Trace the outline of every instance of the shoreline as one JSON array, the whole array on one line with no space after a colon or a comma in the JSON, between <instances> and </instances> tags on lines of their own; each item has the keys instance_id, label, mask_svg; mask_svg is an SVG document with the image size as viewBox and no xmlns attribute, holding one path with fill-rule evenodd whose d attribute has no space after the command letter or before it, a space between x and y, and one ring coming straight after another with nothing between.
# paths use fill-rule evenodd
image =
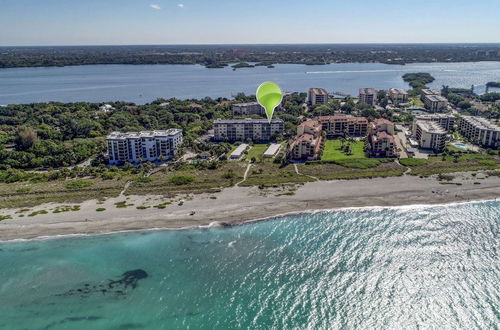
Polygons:
<instances>
[{"instance_id":1,"label":"shoreline","mask_svg":"<svg viewBox=\"0 0 500 330\"><path fill-rule=\"evenodd\" d=\"M153 195L117 197L109 198L103 203L93 199L80 204L80 210L60 213L53 213L49 211L64 205L77 205L69 203L62 204L50 203L31 208L30 211L45 210L49 213L28 217L19 217L20 209L0 210L0 215L11 214L14 218L0 221L0 242L8 242L37 239L46 239L155 230L184 230L241 225L298 214L321 212L336 212L347 209L380 208L433 205L490 200L500 197L500 178L492 177L482 180L481 185L474 184L468 174L464 173L454 181L462 184L441 184L433 178L422 178L407 176L346 181L339 180L310 182L301 186L291 194L283 196L283 190L278 189L260 190L256 187L233 187L227 188L216 194L203 194L178 197L163 209L156 208L152 206L168 199L161 196ZM117 208L115 204L124 201L132 206L125 208ZM95 211L100 206L107 209L102 212ZM177 205L180 199L185 200L182 206ZM146 206L146 209L138 209L137 206Z\"/></svg>"},{"instance_id":2,"label":"shoreline","mask_svg":"<svg viewBox=\"0 0 500 330\"><path fill-rule=\"evenodd\" d=\"M8 240L0 240L0 244L7 243L38 241L69 238L103 236L108 235L132 233L144 232L167 231L203 230L218 228L230 228L240 226L248 225L261 222L279 220L284 217L308 214L325 213L331 213L349 211L355 211L382 210L391 209L423 207L438 207L454 205L459 205L471 203L490 202L497 201L496 197L495 199L482 199L466 201L442 203L416 204L412 204L388 206L376 206L345 207L328 209L316 209L300 211L293 211L261 218L231 223L220 223L216 221L203 225L174 228L167 227L121 230L98 233L83 233L61 234L49 236L39 236L31 238L16 238Z\"/></svg>"}]
</instances>

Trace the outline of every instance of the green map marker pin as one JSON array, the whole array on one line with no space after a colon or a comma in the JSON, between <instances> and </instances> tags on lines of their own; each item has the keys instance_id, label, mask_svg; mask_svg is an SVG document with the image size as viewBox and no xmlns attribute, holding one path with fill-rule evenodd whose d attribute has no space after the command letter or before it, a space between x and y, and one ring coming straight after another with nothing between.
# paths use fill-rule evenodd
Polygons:
<instances>
[{"instance_id":1,"label":"green map marker pin","mask_svg":"<svg viewBox=\"0 0 500 330\"><path fill-rule=\"evenodd\" d=\"M264 107L269 123L271 120L275 109L281 102L283 97L281 88L276 83L272 82L263 82L258 88L256 92L256 97L259 104Z\"/></svg>"}]
</instances>

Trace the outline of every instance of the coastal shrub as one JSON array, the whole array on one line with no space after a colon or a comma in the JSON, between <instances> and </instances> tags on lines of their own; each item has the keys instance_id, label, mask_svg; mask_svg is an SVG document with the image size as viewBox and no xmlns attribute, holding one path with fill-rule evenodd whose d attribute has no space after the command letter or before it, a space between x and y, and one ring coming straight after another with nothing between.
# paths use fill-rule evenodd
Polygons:
<instances>
[{"instance_id":1,"label":"coastal shrub","mask_svg":"<svg viewBox=\"0 0 500 330\"><path fill-rule=\"evenodd\" d=\"M69 182L65 185L66 189L71 190L76 190L91 186L94 184L94 181L90 180L83 179L79 179L77 180L73 180Z\"/></svg>"},{"instance_id":2,"label":"coastal shrub","mask_svg":"<svg viewBox=\"0 0 500 330\"><path fill-rule=\"evenodd\" d=\"M480 160L479 163L487 166L491 166L494 167L498 165L495 161L491 160Z\"/></svg>"},{"instance_id":3,"label":"coastal shrub","mask_svg":"<svg viewBox=\"0 0 500 330\"><path fill-rule=\"evenodd\" d=\"M137 206L136 209L140 210L144 210L149 208L151 206L147 206L141 205L143 206Z\"/></svg>"},{"instance_id":4,"label":"coastal shrub","mask_svg":"<svg viewBox=\"0 0 500 330\"><path fill-rule=\"evenodd\" d=\"M97 212L101 212L106 210L106 208L97 208L96 210Z\"/></svg>"},{"instance_id":5,"label":"coastal shrub","mask_svg":"<svg viewBox=\"0 0 500 330\"><path fill-rule=\"evenodd\" d=\"M170 181L174 184L177 185L185 185L190 183L194 181L195 179L195 177L191 175L175 175L177 176L173 176Z\"/></svg>"},{"instance_id":6,"label":"coastal shrub","mask_svg":"<svg viewBox=\"0 0 500 330\"><path fill-rule=\"evenodd\" d=\"M149 183L153 181L151 177L142 176L138 176L135 180L136 183Z\"/></svg>"},{"instance_id":7,"label":"coastal shrub","mask_svg":"<svg viewBox=\"0 0 500 330\"><path fill-rule=\"evenodd\" d=\"M428 164L428 160L424 159L414 158L405 158L399 160L400 163L405 166L415 166L424 165Z\"/></svg>"},{"instance_id":8,"label":"coastal shrub","mask_svg":"<svg viewBox=\"0 0 500 330\"><path fill-rule=\"evenodd\" d=\"M53 213L59 213L73 211L78 211L80 210L80 206L78 205L73 206L63 205L65 206L60 206L56 207L53 211Z\"/></svg>"},{"instance_id":9,"label":"coastal shrub","mask_svg":"<svg viewBox=\"0 0 500 330\"><path fill-rule=\"evenodd\" d=\"M46 214L49 212L46 210L41 210L33 212L27 215L29 216L30 217L31 217L42 214Z\"/></svg>"},{"instance_id":10,"label":"coastal shrub","mask_svg":"<svg viewBox=\"0 0 500 330\"><path fill-rule=\"evenodd\" d=\"M11 219L13 218L9 215L0 215L0 221L10 219Z\"/></svg>"},{"instance_id":11,"label":"coastal shrub","mask_svg":"<svg viewBox=\"0 0 500 330\"><path fill-rule=\"evenodd\" d=\"M114 204L116 207L117 208L126 208L130 206L133 206L133 204L127 204L126 201L120 201L122 202L117 202Z\"/></svg>"},{"instance_id":12,"label":"coastal shrub","mask_svg":"<svg viewBox=\"0 0 500 330\"><path fill-rule=\"evenodd\" d=\"M376 167L381 163L378 159L372 159L368 158L366 159L344 159L335 161L334 163L345 167L351 168L364 169Z\"/></svg>"}]
</instances>

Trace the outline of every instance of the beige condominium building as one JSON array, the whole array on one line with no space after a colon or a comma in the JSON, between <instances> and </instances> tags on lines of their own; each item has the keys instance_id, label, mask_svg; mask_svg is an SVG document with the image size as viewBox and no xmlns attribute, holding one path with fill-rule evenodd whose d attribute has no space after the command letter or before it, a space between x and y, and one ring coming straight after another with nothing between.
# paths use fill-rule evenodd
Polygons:
<instances>
[{"instance_id":1,"label":"beige condominium building","mask_svg":"<svg viewBox=\"0 0 500 330\"><path fill-rule=\"evenodd\" d=\"M364 104L375 105L377 97L377 92L375 89L371 88L360 88L359 91L359 101L357 102Z\"/></svg>"},{"instance_id":2,"label":"beige condominium building","mask_svg":"<svg viewBox=\"0 0 500 330\"><path fill-rule=\"evenodd\" d=\"M343 115L335 115L331 116L321 116L316 118L322 126L322 130L326 133L326 136L330 138L338 136L341 136L346 134L350 136L366 136L368 132L368 120L364 117L354 117Z\"/></svg>"},{"instance_id":3,"label":"beige condominium building","mask_svg":"<svg viewBox=\"0 0 500 330\"><path fill-rule=\"evenodd\" d=\"M325 89L321 88L310 88L308 92L308 103L313 106L317 104L328 104L328 93Z\"/></svg>"},{"instance_id":4,"label":"beige condominium building","mask_svg":"<svg viewBox=\"0 0 500 330\"><path fill-rule=\"evenodd\" d=\"M460 132L463 136L480 144L486 147L495 148L500 148L500 127L492 123L488 120L484 118L480 117L470 116L461 116L459 128Z\"/></svg>"},{"instance_id":5,"label":"beige condominium building","mask_svg":"<svg viewBox=\"0 0 500 330\"><path fill-rule=\"evenodd\" d=\"M283 134L284 128L284 122L280 119L272 119L270 122L266 119L256 119L247 118L243 119L232 119L226 120L218 119L214 121L214 141L226 141L230 142L239 141L247 141L251 140L255 142L266 142L272 140L273 136L279 134Z\"/></svg>"},{"instance_id":6,"label":"beige condominium building","mask_svg":"<svg viewBox=\"0 0 500 330\"><path fill-rule=\"evenodd\" d=\"M407 103L408 103L408 94L404 89L394 88L390 88L389 91L389 97L393 104L396 105Z\"/></svg>"},{"instance_id":7,"label":"beige condominium building","mask_svg":"<svg viewBox=\"0 0 500 330\"><path fill-rule=\"evenodd\" d=\"M438 90L430 89L422 89L421 94L421 99L427 109L432 112L441 112L447 108L448 104L448 102L446 98L444 98Z\"/></svg>"},{"instance_id":8,"label":"beige condominium building","mask_svg":"<svg viewBox=\"0 0 500 330\"><path fill-rule=\"evenodd\" d=\"M398 156L397 148L394 136L394 124L390 121L386 119L381 118L376 120L370 124L369 135L368 140L370 144L370 155L378 157L394 157Z\"/></svg>"},{"instance_id":9,"label":"beige condominium building","mask_svg":"<svg viewBox=\"0 0 500 330\"><path fill-rule=\"evenodd\" d=\"M438 123L431 121L416 121L414 127L415 125L415 130L413 133L420 147L424 149L431 149L437 152L439 152L443 150L445 146L446 132Z\"/></svg>"},{"instance_id":10,"label":"beige condominium building","mask_svg":"<svg viewBox=\"0 0 500 330\"><path fill-rule=\"evenodd\" d=\"M309 120L298 125L297 130L297 136L290 148L290 158L297 160L314 160L319 158L322 140L321 125L317 120Z\"/></svg>"},{"instance_id":11,"label":"beige condominium building","mask_svg":"<svg viewBox=\"0 0 500 330\"><path fill-rule=\"evenodd\" d=\"M127 162L136 163L143 161L155 161L171 159L176 156L177 149L182 143L182 130L178 129L169 129L167 130L146 131L121 133L122 132L113 132L107 136L107 150L110 164L115 164Z\"/></svg>"}]
</instances>

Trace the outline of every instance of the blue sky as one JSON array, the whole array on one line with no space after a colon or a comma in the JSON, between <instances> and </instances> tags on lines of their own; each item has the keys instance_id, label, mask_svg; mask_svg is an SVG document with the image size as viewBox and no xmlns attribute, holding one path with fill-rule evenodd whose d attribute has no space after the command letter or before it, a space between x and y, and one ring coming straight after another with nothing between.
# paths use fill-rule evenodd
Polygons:
<instances>
[{"instance_id":1,"label":"blue sky","mask_svg":"<svg viewBox=\"0 0 500 330\"><path fill-rule=\"evenodd\" d=\"M463 42L500 42L500 0L344 0L167 0L0 0L0 45L57 45L140 44L199 44L222 43L376 43Z\"/></svg>"}]
</instances>

